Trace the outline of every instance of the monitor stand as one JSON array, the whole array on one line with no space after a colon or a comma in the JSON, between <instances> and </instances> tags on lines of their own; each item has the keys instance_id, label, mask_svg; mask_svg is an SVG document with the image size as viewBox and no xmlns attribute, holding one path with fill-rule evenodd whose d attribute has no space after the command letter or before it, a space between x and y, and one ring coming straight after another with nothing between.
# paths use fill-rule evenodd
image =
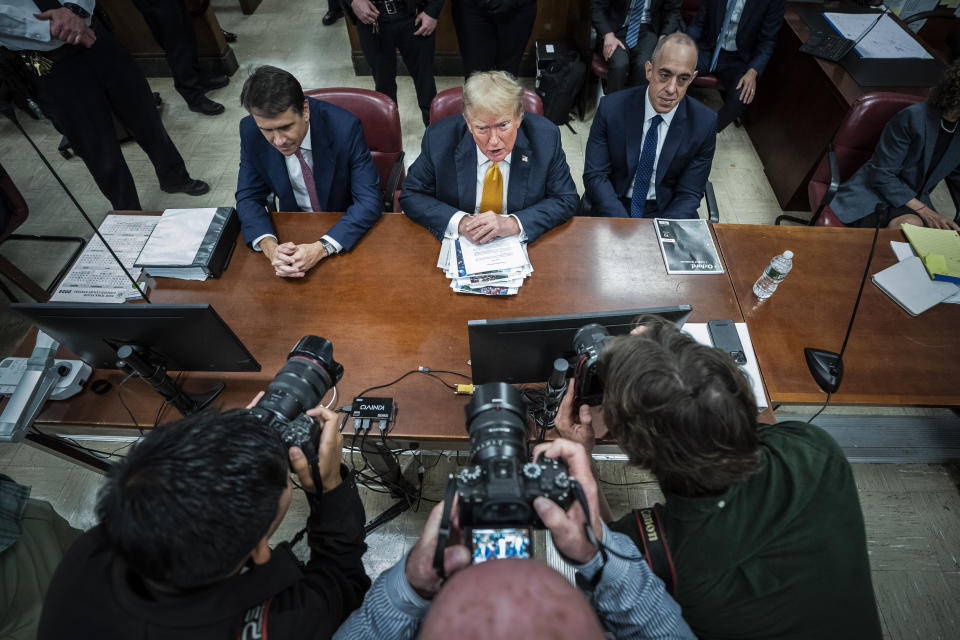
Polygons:
<instances>
[{"instance_id":1,"label":"monitor stand","mask_svg":"<svg viewBox=\"0 0 960 640\"><path fill-rule=\"evenodd\" d=\"M142 347L131 345L122 345L116 351L120 366L125 370L134 372L151 385L155 391L184 415L188 415L200 411L209 405L219 394L224 388L224 383L219 383L210 391L198 394L186 394L167 374L166 363L159 357Z\"/></svg>"}]
</instances>

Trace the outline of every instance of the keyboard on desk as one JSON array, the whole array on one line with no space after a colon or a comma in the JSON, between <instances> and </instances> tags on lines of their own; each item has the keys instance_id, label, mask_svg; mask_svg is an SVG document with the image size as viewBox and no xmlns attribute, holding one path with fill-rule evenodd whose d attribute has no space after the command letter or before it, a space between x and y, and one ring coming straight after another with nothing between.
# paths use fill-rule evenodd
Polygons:
<instances>
[{"instance_id":1,"label":"keyboard on desk","mask_svg":"<svg viewBox=\"0 0 960 640\"><path fill-rule=\"evenodd\" d=\"M855 45L854 41L835 34L816 31L811 34L804 44L800 47L800 51L825 59L832 62L839 62Z\"/></svg>"}]
</instances>

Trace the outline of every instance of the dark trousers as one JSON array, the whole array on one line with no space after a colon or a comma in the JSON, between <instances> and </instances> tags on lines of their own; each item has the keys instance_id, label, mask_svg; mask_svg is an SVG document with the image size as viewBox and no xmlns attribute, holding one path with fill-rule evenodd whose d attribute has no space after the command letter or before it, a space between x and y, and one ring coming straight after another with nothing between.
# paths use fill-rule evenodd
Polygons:
<instances>
[{"instance_id":1,"label":"dark trousers","mask_svg":"<svg viewBox=\"0 0 960 640\"><path fill-rule=\"evenodd\" d=\"M197 54L197 46L193 23L184 0L133 0L134 4L144 17L154 37L164 50L166 59L173 75L175 88L189 105L196 105L206 92L203 88Z\"/></svg>"},{"instance_id":2,"label":"dark trousers","mask_svg":"<svg viewBox=\"0 0 960 640\"><path fill-rule=\"evenodd\" d=\"M738 53L721 50L715 71L710 72L709 67L712 59L713 51L700 49L698 59L698 75L715 75L724 86L724 104L718 112L717 132L721 131L742 114L746 106L740 101L739 92L736 87L742 77L746 72L749 66L740 57Z\"/></svg>"},{"instance_id":3,"label":"dark trousers","mask_svg":"<svg viewBox=\"0 0 960 640\"><path fill-rule=\"evenodd\" d=\"M466 78L475 71L504 70L515 76L519 75L521 57L532 32L537 13L537 2L531 2L502 13L491 13L478 7L474 0L453 0L451 9Z\"/></svg>"},{"instance_id":4,"label":"dark trousers","mask_svg":"<svg viewBox=\"0 0 960 640\"><path fill-rule=\"evenodd\" d=\"M644 25L641 29L636 46L628 50L618 47L608 61L608 73L605 92L609 94L624 88L647 84L645 72L645 64L650 58L658 40L658 35ZM622 28L614 35L625 43L626 37L626 28ZM602 38L601 41L600 39L602 55Z\"/></svg>"},{"instance_id":5,"label":"dark trousers","mask_svg":"<svg viewBox=\"0 0 960 640\"><path fill-rule=\"evenodd\" d=\"M101 191L106 196L114 210L140 210L141 206L133 179L120 148L113 120L112 113L128 128L150 159L156 171L161 187L174 187L184 184L190 179L182 157L167 133L157 111L150 87L131 56L107 30L97 28L97 40L90 49L79 47L76 54L56 61L50 73L34 82L40 108L83 160Z\"/></svg>"},{"instance_id":6,"label":"dark trousers","mask_svg":"<svg viewBox=\"0 0 960 640\"><path fill-rule=\"evenodd\" d=\"M393 17L381 14L379 21L379 34L373 33L372 26L358 21L357 26L360 44L365 59L372 69L375 81L376 90L387 95L396 102L397 98L396 76L397 72L396 50L399 50L405 64L413 79L424 124L428 124L430 104L437 93L433 71L435 44L435 34L426 37L413 35L416 28L414 15Z\"/></svg>"}]
</instances>

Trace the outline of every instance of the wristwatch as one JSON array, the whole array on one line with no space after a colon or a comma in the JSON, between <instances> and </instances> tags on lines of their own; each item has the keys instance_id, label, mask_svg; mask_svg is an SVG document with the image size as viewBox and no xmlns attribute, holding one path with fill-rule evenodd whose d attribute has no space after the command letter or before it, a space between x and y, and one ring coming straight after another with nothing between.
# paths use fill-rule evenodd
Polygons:
<instances>
[{"instance_id":1,"label":"wristwatch","mask_svg":"<svg viewBox=\"0 0 960 640\"><path fill-rule=\"evenodd\" d=\"M78 5L74 3L66 2L68 3L63 3L63 7L68 9L75 14L83 19L87 19L90 15L87 11Z\"/></svg>"},{"instance_id":2,"label":"wristwatch","mask_svg":"<svg viewBox=\"0 0 960 640\"><path fill-rule=\"evenodd\" d=\"M321 237L320 241L319 241L326 252L328 256L333 256L338 252L333 245L325 239Z\"/></svg>"}]
</instances>

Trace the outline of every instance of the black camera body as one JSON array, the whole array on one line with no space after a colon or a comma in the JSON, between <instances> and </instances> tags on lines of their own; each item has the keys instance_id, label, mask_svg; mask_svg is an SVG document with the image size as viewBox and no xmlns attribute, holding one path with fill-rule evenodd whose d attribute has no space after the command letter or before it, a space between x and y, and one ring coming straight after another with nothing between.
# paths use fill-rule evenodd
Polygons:
<instances>
[{"instance_id":1,"label":"black camera body","mask_svg":"<svg viewBox=\"0 0 960 640\"><path fill-rule=\"evenodd\" d=\"M598 363L602 351L613 337L605 327L595 322L584 326L576 332L574 339L574 348L576 355L572 364L577 396L575 406L586 404L590 406L597 406L602 403L604 389L603 382L598 372Z\"/></svg>"},{"instance_id":2,"label":"black camera body","mask_svg":"<svg viewBox=\"0 0 960 640\"><path fill-rule=\"evenodd\" d=\"M518 390L506 383L487 383L476 388L473 396L466 408L467 429L471 440L471 465L460 470L455 477L459 499L460 527L542 526L532 506L533 499L540 496L547 497L565 508L573 501L571 480L565 463L559 458L548 459L541 456L535 461L530 461L527 452L529 433L526 422L527 410L526 402Z\"/></svg>"},{"instance_id":3,"label":"black camera body","mask_svg":"<svg viewBox=\"0 0 960 640\"><path fill-rule=\"evenodd\" d=\"M250 411L272 427L288 448L294 446L300 447L313 468L317 457L316 449L321 426L305 413L317 405L331 387L336 385L343 375L343 366L333 359L333 344L320 336L308 335L300 339L288 355L287 361L267 387L263 396Z\"/></svg>"}]
</instances>

